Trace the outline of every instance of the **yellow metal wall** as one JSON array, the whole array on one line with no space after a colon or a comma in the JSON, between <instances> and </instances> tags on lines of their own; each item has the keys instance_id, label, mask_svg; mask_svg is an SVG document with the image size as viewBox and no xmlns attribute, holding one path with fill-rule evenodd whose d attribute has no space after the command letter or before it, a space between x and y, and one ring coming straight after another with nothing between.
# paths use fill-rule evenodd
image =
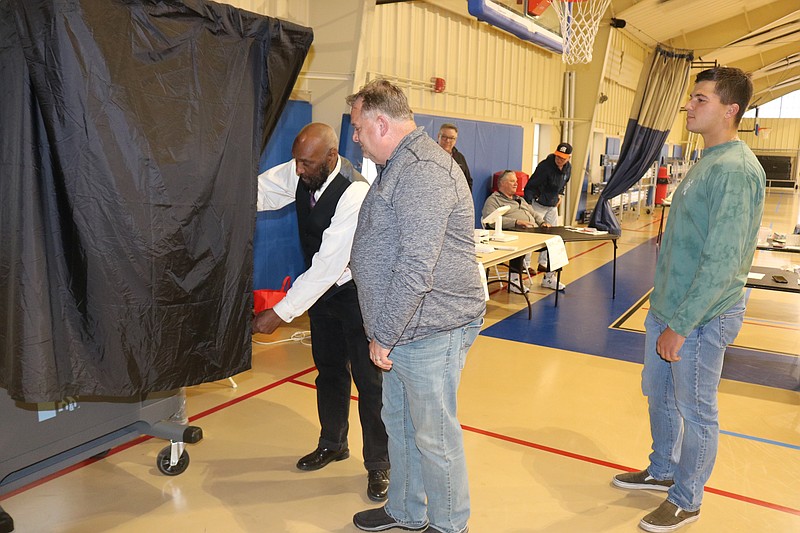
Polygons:
<instances>
[{"instance_id":1,"label":"yellow metal wall","mask_svg":"<svg viewBox=\"0 0 800 533\"><path fill-rule=\"evenodd\" d=\"M478 21L423 2L403 2L376 6L369 30L371 39L363 49L366 78L353 81L356 87L375 77L388 77L407 87L411 105L415 111L497 122L513 123L531 127L535 123L558 126L556 118L563 115L562 100L564 65L559 56ZM616 30L612 35L611 49L602 91L609 99L599 107L595 128L610 136L622 136L629 116L641 68L648 52L644 46ZM314 0L229 0L230 4L252 11L308 25ZM430 87L432 77L445 78L446 92L435 94ZM353 41L351 53L358 54L359 43ZM324 44L315 41L312 49Z\"/></svg>"},{"instance_id":2,"label":"yellow metal wall","mask_svg":"<svg viewBox=\"0 0 800 533\"><path fill-rule=\"evenodd\" d=\"M564 67L560 57L485 24L421 2L408 2L376 6L371 44L367 46L367 77L393 77L408 86L410 103L416 111L467 117L481 120L518 123L548 122L561 114L561 99ZM424 86L433 76L446 79L446 92L438 94Z\"/></svg>"},{"instance_id":3,"label":"yellow metal wall","mask_svg":"<svg viewBox=\"0 0 800 533\"><path fill-rule=\"evenodd\" d=\"M759 125L761 129L760 135L756 136L751 132L740 132L740 138L748 144L754 152L768 154L797 156L800 149L800 119L775 119L759 118ZM753 129L753 119L743 118L740 129ZM764 134L763 128L768 128L768 135Z\"/></svg>"},{"instance_id":4,"label":"yellow metal wall","mask_svg":"<svg viewBox=\"0 0 800 533\"><path fill-rule=\"evenodd\" d=\"M283 19L307 26L309 17L308 10L309 3L308 0L229 0L221 2L262 15L266 15Z\"/></svg>"},{"instance_id":5,"label":"yellow metal wall","mask_svg":"<svg viewBox=\"0 0 800 533\"><path fill-rule=\"evenodd\" d=\"M608 136L623 137L634 101L641 70L649 52L643 45L619 31L613 31L611 35L611 42L607 64L601 91L609 98L606 102L598 105L597 116L595 123L595 130L601 130Z\"/></svg>"},{"instance_id":6,"label":"yellow metal wall","mask_svg":"<svg viewBox=\"0 0 800 533\"><path fill-rule=\"evenodd\" d=\"M377 6L371 21L370 42L363 48L367 77L388 76L407 86L412 107L417 111L490 121L520 124L525 127L526 136L531 135L533 123L558 125L557 117L562 116L562 94L564 66L558 56L483 23L423 2L402 2ZM621 31L614 31L601 90L609 99L598 106L594 130L609 136L623 137L630 113L640 72L650 51L642 44ZM771 129L768 137L742 132L740 136L757 152L797 156L800 145L800 119L762 119L758 124ZM228 0L229 5L309 26L315 0ZM685 114L679 113L668 140L670 144L686 143ZM429 87L432 76L446 79L446 92L437 95ZM753 119L744 119L742 129L752 128ZM353 42L351 54L358 55L359 43ZM365 80L354 80L355 87L364 84ZM312 46L324 46L319 41Z\"/></svg>"},{"instance_id":7,"label":"yellow metal wall","mask_svg":"<svg viewBox=\"0 0 800 533\"><path fill-rule=\"evenodd\" d=\"M751 132L739 132L740 138L747 143L756 154L767 155L788 156L792 158L793 170L793 176L796 183L800 183L800 119L775 119L759 118L759 125L761 129L760 135L756 136ZM740 129L752 129L754 120L745 118L740 125ZM765 134L764 128L768 128L768 134Z\"/></svg>"}]
</instances>

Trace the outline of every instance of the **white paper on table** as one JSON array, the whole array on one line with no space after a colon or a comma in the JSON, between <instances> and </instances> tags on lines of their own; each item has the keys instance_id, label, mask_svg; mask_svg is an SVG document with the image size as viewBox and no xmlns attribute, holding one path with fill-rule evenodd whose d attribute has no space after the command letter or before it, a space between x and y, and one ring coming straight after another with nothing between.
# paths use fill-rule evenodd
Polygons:
<instances>
[{"instance_id":1,"label":"white paper on table","mask_svg":"<svg viewBox=\"0 0 800 533\"><path fill-rule=\"evenodd\" d=\"M765 274L761 273L748 272L748 276L747 274L748 279L751 279L760 280L764 278Z\"/></svg>"},{"instance_id":2,"label":"white paper on table","mask_svg":"<svg viewBox=\"0 0 800 533\"><path fill-rule=\"evenodd\" d=\"M550 271L555 271L563 267L568 264L568 259L563 240L560 236L553 236L545 241L549 258L548 266Z\"/></svg>"},{"instance_id":3,"label":"white paper on table","mask_svg":"<svg viewBox=\"0 0 800 533\"><path fill-rule=\"evenodd\" d=\"M485 300L487 302L490 298L488 288L488 281L486 275L486 270L482 262L478 261L478 265L482 284L484 290Z\"/></svg>"}]
</instances>

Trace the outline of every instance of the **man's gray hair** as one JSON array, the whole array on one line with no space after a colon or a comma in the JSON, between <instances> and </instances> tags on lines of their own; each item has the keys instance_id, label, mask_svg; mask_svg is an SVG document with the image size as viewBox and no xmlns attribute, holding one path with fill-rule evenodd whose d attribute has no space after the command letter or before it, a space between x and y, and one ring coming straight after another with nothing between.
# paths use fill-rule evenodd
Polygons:
<instances>
[{"instance_id":1,"label":"man's gray hair","mask_svg":"<svg viewBox=\"0 0 800 533\"><path fill-rule=\"evenodd\" d=\"M514 175L512 176L516 177L516 172L512 170L504 170L500 175L498 178L497 182L498 184L507 179L508 179L509 175Z\"/></svg>"},{"instance_id":2,"label":"man's gray hair","mask_svg":"<svg viewBox=\"0 0 800 533\"><path fill-rule=\"evenodd\" d=\"M440 134L442 130L447 129L451 129L455 131L456 132L458 132L458 128L455 124L449 123L445 123L440 126L439 130Z\"/></svg>"},{"instance_id":3,"label":"man's gray hair","mask_svg":"<svg viewBox=\"0 0 800 533\"><path fill-rule=\"evenodd\" d=\"M413 113L410 107L406 96L399 87L384 79L377 79L366 84L358 92L347 97L346 102L351 108L360 98L362 102L361 107L362 113L373 114L377 112L385 115L394 120L413 120Z\"/></svg>"}]
</instances>

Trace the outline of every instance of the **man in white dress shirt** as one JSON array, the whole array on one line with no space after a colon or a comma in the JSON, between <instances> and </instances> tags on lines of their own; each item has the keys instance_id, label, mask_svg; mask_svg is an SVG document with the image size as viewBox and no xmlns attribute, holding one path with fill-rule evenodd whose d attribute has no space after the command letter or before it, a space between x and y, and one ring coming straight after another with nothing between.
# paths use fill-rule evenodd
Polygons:
<instances>
[{"instance_id":1,"label":"man in white dress shirt","mask_svg":"<svg viewBox=\"0 0 800 533\"><path fill-rule=\"evenodd\" d=\"M267 170L258 177L258 210L277 210L295 201L301 243L307 270L297 278L285 298L274 307L258 314L252 322L255 333L271 333L280 325L308 311L311 327L313 359L318 370L316 381L318 410L321 432L317 449L298 460L297 468L308 471L322 468L331 462L346 459L349 455L347 438L349 410L351 399L351 374L359 393L359 414L362 427L364 465L368 472L368 497L374 501L385 501L389 482L389 464L386 432L381 417L382 393L382 373L371 361L356 289L348 265L360 207L370 186L348 161L338 155L338 137L332 128L319 122L304 127L295 139L292 149L293 160Z\"/></svg>"}]
</instances>

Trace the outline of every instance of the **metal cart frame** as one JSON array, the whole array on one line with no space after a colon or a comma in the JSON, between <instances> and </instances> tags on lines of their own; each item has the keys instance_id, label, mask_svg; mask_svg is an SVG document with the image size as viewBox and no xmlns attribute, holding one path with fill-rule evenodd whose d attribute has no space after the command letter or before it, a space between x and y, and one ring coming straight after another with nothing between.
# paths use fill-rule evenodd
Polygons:
<instances>
[{"instance_id":1,"label":"metal cart frame","mask_svg":"<svg viewBox=\"0 0 800 533\"><path fill-rule=\"evenodd\" d=\"M0 389L0 416L5 426L14 430L0 432L0 494L8 493L84 460L106 453L111 449L141 436L152 436L169 440L170 444L157 455L156 466L164 475L178 475L188 467L189 457L184 445L199 442L203 437L201 428L184 424L170 419L182 411L185 399L181 391L151 394L144 398L124 399L109 398L93 399L75 398L60 402L44 404L30 404L14 401ZM13 532L13 519L0 508L0 533Z\"/></svg>"}]
</instances>

